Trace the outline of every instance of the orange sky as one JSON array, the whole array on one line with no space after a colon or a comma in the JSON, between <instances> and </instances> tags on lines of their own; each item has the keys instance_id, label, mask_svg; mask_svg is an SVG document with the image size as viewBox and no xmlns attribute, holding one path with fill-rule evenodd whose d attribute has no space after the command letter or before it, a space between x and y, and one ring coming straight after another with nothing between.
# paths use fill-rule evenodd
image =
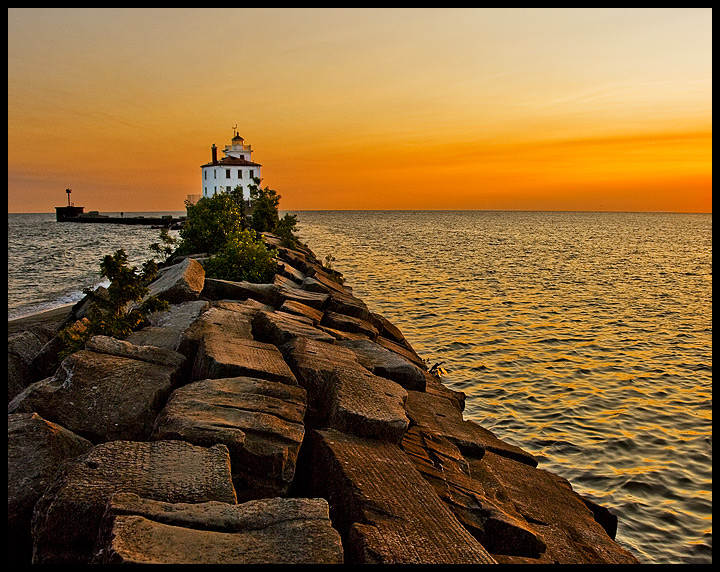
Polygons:
<instances>
[{"instance_id":1,"label":"orange sky","mask_svg":"<svg viewBox=\"0 0 720 572\"><path fill-rule=\"evenodd\" d=\"M183 210L186 195L201 192L200 165L210 160L210 145L229 145L234 125L254 150L253 159L263 165L263 184L279 191L282 210L325 209L488 209L712 212L712 11L708 9L8 9L8 212L50 212L66 202L65 187L73 188L73 201L89 210L114 211Z\"/></svg>"}]
</instances>

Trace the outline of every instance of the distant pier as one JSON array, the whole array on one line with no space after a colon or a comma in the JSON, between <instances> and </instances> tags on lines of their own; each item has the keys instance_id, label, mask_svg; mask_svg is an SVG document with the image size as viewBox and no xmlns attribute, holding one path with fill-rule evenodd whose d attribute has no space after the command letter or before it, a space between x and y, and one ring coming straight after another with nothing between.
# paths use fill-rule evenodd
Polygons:
<instances>
[{"instance_id":1,"label":"distant pier","mask_svg":"<svg viewBox=\"0 0 720 572\"><path fill-rule=\"evenodd\" d=\"M97 211L91 211L88 213L84 213L84 207L71 205L70 199L71 189L66 189L68 200L67 206L55 207L56 211L56 222L63 222L96 223L136 225L173 226L181 224L187 217L181 217L177 218L170 215L164 215L160 217L128 216L130 217L102 215Z\"/></svg>"},{"instance_id":2,"label":"distant pier","mask_svg":"<svg viewBox=\"0 0 720 572\"><path fill-rule=\"evenodd\" d=\"M84 213L84 207L68 206L70 207L55 207L56 211L56 222L100 223L111 224L141 225L172 226L182 223L186 217L174 217L170 215L164 215L160 217L130 216L112 216L99 214L96 210L88 213Z\"/></svg>"}]
</instances>

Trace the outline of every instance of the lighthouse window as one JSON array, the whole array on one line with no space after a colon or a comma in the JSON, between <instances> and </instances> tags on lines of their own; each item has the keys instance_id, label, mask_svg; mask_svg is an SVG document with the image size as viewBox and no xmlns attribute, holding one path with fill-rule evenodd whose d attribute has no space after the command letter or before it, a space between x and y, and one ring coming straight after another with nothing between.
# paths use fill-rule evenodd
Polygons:
<instances>
[{"instance_id":1,"label":"lighthouse window","mask_svg":"<svg viewBox=\"0 0 720 572\"><path fill-rule=\"evenodd\" d=\"M231 177L230 170L231 169L226 169L226 178L230 178Z\"/></svg>"},{"instance_id":2,"label":"lighthouse window","mask_svg":"<svg viewBox=\"0 0 720 572\"><path fill-rule=\"evenodd\" d=\"M251 179L254 178L254 170L250 170L249 172L249 176Z\"/></svg>"},{"instance_id":3,"label":"lighthouse window","mask_svg":"<svg viewBox=\"0 0 720 572\"><path fill-rule=\"evenodd\" d=\"M238 179L241 179L242 177L242 170L239 169L238 172Z\"/></svg>"}]
</instances>

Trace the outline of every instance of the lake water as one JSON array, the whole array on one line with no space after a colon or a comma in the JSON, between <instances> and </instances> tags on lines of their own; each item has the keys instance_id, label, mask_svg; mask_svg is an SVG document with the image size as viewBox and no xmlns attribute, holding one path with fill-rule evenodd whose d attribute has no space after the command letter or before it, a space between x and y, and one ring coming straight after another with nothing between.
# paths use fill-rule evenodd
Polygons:
<instances>
[{"instance_id":1,"label":"lake water","mask_svg":"<svg viewBox=\"0 0 720 572\"><path fill-rule=\"evenodd\" d=\"M645 563L711 563L712 555L712 214L444 211L297 211L299 235L322 260L328 255L359 298L398 326L422 358L442 363L444 383L467 394L465 416L536 456L540 467L569 479L575 490L612 510L619 518L617 540ZM149 244L157 240L159 231L147 227L54 223L54 214L8 215L8 319L79 300L83 287L99 284L99 259L123 247L136 265L151 256Z\"/></svg>"}]
</instances>

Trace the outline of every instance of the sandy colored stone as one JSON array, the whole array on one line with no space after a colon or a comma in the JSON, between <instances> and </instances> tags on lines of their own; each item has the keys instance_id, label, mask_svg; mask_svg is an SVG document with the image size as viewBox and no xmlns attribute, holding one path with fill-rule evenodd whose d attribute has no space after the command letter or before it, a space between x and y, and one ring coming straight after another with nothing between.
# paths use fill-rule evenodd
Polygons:
<instances>
[{"instance_id":1,"label":"sandy colored stone","mask_svg":"<svg viewBox=\"0 0 720 572\"><path fill-rule=\"evenodd\" d=\"M216 329L205 334L201 340L193 369L192 379L197 380L215 378L249 376L294 385L298 385L295 377L283 358L281 353L274 345L253 340L235 338L233 335Z\"/></svg>"},{"instance_id":2,"label":"sandy colored stone","mask_svg":"<svg viewBox=\"0 0 720 572\"><path fill-rule=\"evenodd\" d=\"M540 534L530 526L526 519L514 510L511 503L498 503L494 489L488 492L480 482L471 478L469 462L455 445L441 435L434 433L423 427L413 426L404 436L400 446L412 461L417 469L430 484L467 530L492 554L509 554L537 558L547 549Z\"/></svg>"},{"instance_id":3,"label":"sandy colored stone","mask_svg":"<svg viewBox=\"0 0 720 572\"><path fill-rule=\"evenodd\" d=\"M414 391L408 391L408 398L406 404L406 409L409 417L413 423L445 437L457 446L463 454L477 458L481 458L486 450L511 458L531 466L537 466L537 461L531 454L512 444L501 440L490 431L471 420L464 420L462 413L457 406L457 401L429 393Z\"/></svg>"},{"instance_id":4,"label":"sandy colored stone","mask_svg":"<svg viewBox=\"0 0 720 572\"><path fill-rule=\"evenodd\" d=\"M540 563L583 564L634 564L639 563L635 557L611 539L581 497L575 493L567 480L548 472L488 451L481 460L469 459L470 478L482 485L485 491L495 497L495 503L509 514L514 513L525 520L547 546L546 550L536 561ZM513 559L509 558L503 561L511 564Z\"/></svg>"},{"instance_id":5,"label":"sandy colored stone","mask_svg":"<svg viewBox=\"0 0 720 572\"><path fill-rule=\"evenodd\" d=\"M350 340L338 342L338 344L353 351L362 365L377 375L391 379L409 390L424 391L426 384L426 372L400 355L368 339Z\"/></svg>"},{"instance_id":6,"label":"sandy colored stone","mask_svg":"<svg viewBox=\"0 0 720 572\"><path fill-rule=\"evenodd\" d=\"M118 494L111 500L103 522L103 531L96 550L95 563L201 564L343 564L343 554L340 534L331 526L327 502L323 499L299 499L269 498L235 505L213 502L194 504L173 504L147 500L134 495Z\"/></svg>"},{"instance_id":7,"label":"sandy colored stone","mask_svg":"<svg viewBox=\"0 0 720 572\"><path fill-rule=\"evenodd\" d=\"M149 361L82 350L69 356L62 362L55 375L30 385L9 404L8 412L37 412L45 419L55 422L96 443L115 439L142 440L148 437L155 418L179 380L183 368L178 365L162 365Z\"/></svg>"},{"instance_id":8,"label":"sandy colored stone","mask_svg":"<svg viewBox=\"0 0 720 572\"><path fill-rule=\"evenodd\" d=\"M323 317L323 313L321 311L300 302L292 300L286 300L282 305L279 310L280 311L295 315L303 316L310 319L316 327L321 321Z\"/></svg>"},{"instance_id":9,"label":"sandy colored stone","mask_svg":"<svg viewBox=\"0 0 720 572\"><path fill-rule=\"evenodd\" d=\"M331 429L311 432L307 463L311 468L310 487L316 487L329 502L332 520L346 540L345 553L347 563L420 564L478 564L495 562L478 541L459 523L450 510L437 496L432 487L417 471L405 454L395 444L352 436Z\"/></svg>"},{"instance_id":10,"label":"sandy colored stone","mask_svg":"<svg viewBox=\"0 0 720 572\"><path fill-rule=\"evenodd\" d=\"M337 330L360 334L370 339L375 339L378 334L377 330L370 322L352 316L348 316L334 312L325 312L322 321L322 325Z\"/></svg>"},{"instance_id":11,"label":"sandy colored stone","mask_svg":"<svg viewBox=\"0 0 720 572\"><path fill-rule=\"evenodd\" d=\"M159 276L149 287L148 296L156 296L171 303L179 303L193 300L197 300L204 286L205 276L204 268L196 259L187 258L177 264L163 269Z\"/></svg>"},{"instance_id":12,"label":"sandy colored stone","mask_svg":"<svg viewBox=\"0 0 720 572\"><path fill-rule=\"evenodd\" d=\"M306 393L303 388L276 382L246 377L202 380L179 388L171 395L166 406L157 418L153 434L154 439L181 439L199 445L223 444L227 446L231 457L233 479L238 497L243 500L268 496L284 496L287 492L295 473L295 465L304 434L303 420L306 408Z\"/></svg>"},{"instance_id":13,"label":"sandy colored stone","mask_svg":"<svg viewBox=\"0 0 720 572\"><path fill-rule=\"evenodd\" d=\"M253 335L258 340L280 346L297 337L307 338L321 341L332 342L334 338L306 321L302 317L294 316L285 312L268 312L260 311L253 322Z\"/></svg>"},{"instance_id":14,"label":"sandy colored stone","mask_svg":"<svg viewBox=\"0 0 720 572\"><path fill-rule=\"evenodd\" d=\"M151 499L174 503L193 503L217 501L235 504L237 499L231 480L229 454L226 446L200 447L181 441L110 441L96 446L67 465L59 476L36 504L32 523L35 542L33 564L89 563L105 508L112 494L119 492L131 492Z\"/></svg>"},{"instance_id":15,"label":"sandy colored stone","mask_svg":"<svg viewBox=\"0 0 720 572\"><path fill-rule=\"evenodd\" d=\"M76 458L93 447L91 442L56 424L45 420L36 413L8 414L8 559L11 564L30 565L32 554L31 521L34 505L52 482L62 463L66 460Z\"/></svg>"},{"instance_id":16,"label":"sandy colored stone","mask_svg":"<svg viewBox=\"0 0 720 572\"><path fill-rule=\"evenodd\" d=\"M376 376L360 368L350 368L336 367L332 372L329 383L330 391L330 399L327 426L352 434L364 437L371 437L396 443L401 440L409 424L404 407L407 396L406 390L393 381Z\"/></svg>"}]
</instances>

